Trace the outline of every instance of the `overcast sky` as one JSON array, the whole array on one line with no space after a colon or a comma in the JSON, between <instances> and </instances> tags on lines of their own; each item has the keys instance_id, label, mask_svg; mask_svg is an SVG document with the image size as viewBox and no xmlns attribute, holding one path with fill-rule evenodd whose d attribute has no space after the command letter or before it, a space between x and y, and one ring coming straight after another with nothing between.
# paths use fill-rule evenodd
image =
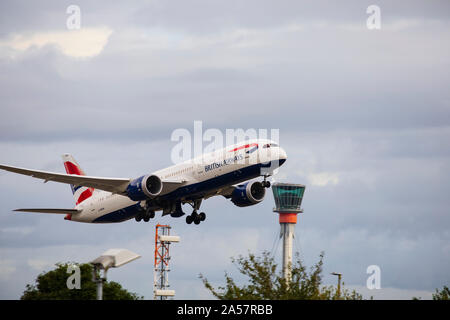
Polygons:
<instances>
[{"instance_id":1,"label":"overcast sky","mask_svg":"<svg viewBox=\"0 0 450 320\"><path fill-rule=\"evenodd\" d=\"M194 120L202 121L204 129L280 129L280 142L289 158L274 180L305 184L304 211L297 224L295 246L308 266L316 262L321 251L325 252L324 283L335 284L336 280L329 272L342 272L345 284L363 293L365 297L410 299L413 295L429 299L434 289L450 284L450 95L449 91L450 5L448 1L261 1L173 1L163 0L115 2L87 1L1 1L0 10L0 163L63 172L61 153L72 153L88 175L115 177L135 177L171 165L171 132L180 127L193 132ZM16 213L11 210L21 207L73 207L70 187L0 171L0 299L17 299L39 273L50 270L58 261L88 262L110 248L126 248L141 254L142 258L107 275L130 290L152 299L154 222L145 223L132 220L119 224L93 225L64 221L62 216ZM212 298L198 278L200 272L215 284L222 284L224 271L237 274L229 257L271 250L279 232L277 217L272 211L273 199L270 193L262 204L240 209L224 198L209 199L201 205L208 219L198 226L157 214L157 222L170 223L182 242L174 245L170 283L180 299ZM381 290L366 290L367 266L378 265L381 270ZM75 3L81 10L81 29L68 31L66 8ZM381 30L367 29L367 6L374 4L381 8ZM279 260L281 247L273 252Z\"/></svg>"}]
</instances>

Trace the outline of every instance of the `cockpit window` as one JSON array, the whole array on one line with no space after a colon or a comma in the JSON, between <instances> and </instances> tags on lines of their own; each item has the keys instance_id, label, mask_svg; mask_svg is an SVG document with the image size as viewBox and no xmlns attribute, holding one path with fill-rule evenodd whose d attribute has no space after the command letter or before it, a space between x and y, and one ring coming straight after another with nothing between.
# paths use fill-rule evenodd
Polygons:
<instances>
[{"instance_id":1,"label":"cockpit window","mask_svg":"<svg viewBox=\"0 0 450 320\"><path fill-rule=\"evenodd\" d=\"M266 144L262 147L264 148L277 147L278 147L278 144L274 143L270 143L272 144Z\"/></svg>"}]
</instances>

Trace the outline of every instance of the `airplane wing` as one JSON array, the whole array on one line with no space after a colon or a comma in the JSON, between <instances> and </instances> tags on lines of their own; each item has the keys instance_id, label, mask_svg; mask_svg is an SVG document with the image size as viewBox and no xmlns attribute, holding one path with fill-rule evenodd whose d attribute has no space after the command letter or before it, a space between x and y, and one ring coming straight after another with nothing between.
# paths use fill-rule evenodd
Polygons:
<instances>
[{"instance_id":1,"label":"airplane wing","mask_svg":"<svg viewBox=\"0 0 450 320\"><path fill-rule=\"evenodd\" d=\"M35 178L42 179L46 182L51 181L62 183L71 184L75 186L84 186L120 194L124 194L125 191L131 180L128 178L108 178L88 176L84 176L68 174L64 174L44 171L34 170L4 165L0 165L0 169L16 173L30 176Z\"/></svg>"},{"instance_id":2,"label":"airplane wing","mask_svg":"<svg viewBox=\"0 0 450 320\"><path fill-rule=\"evenodd\" d=\"M30 209L16 209L12 211L25 212L40 213L59 214L76 214L81 212L81 210L73 209L62 209L44 208L34 208Z\"/></svg>"},{"instance_id":3,"label":"airplane wing","mask_svg":"<svg viewBox=\"0 0 450 320\"><path fill-rule=\"evenodd\" d=\"M217 195L221 195L225 197L226 198L230 198L232 194L236 187L237 186L231 185L229 186L227 186L218 190L205 195L204 198L205 200L209 198Z\"/></svg>"},{"instance_id":4,"label":"airplane wing","mask_svg":"<svg viewBox=\"0 0 450 320\"><path fill-rule=\"evenodd\" d=\"M162 195L169 193L175 190L188 181L185 180L162 180L163 184L163 188L161 192Z\"/></svg>"}]
</instances>

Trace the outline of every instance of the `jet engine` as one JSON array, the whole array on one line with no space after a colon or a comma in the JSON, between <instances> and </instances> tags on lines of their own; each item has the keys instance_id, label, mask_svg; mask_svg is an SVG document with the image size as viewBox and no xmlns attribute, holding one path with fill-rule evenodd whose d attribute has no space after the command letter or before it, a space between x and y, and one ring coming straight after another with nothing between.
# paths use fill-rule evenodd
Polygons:
<instances>
[{"instance_id":1,"label":"jet engine","mask_svg":"<svg viewBox=\"0 0 450 320\"><path fill-rule=\"evenodd\" d=\"M147 176L142 176L138 178L131 181L127 188L126 193L131 200L138 201L155 198L161 193L163 187L163 183L159 177L155 175L145 175Z\"/></svg>"},{"instance_id":2,"label":"jet engine","mask_svg":"<svg viewBox=\"0 0 450 320\"><path fill-rule=\"evenodd\" d=\"M264 199L265 195L265 189L261 183L262 182L254 181L252 182L248 182L244 184L237 186L234 190L231 195L231 200L236 206L240 207L244 207L256 204L260 202Z\"/></svg>"}]
</instances>

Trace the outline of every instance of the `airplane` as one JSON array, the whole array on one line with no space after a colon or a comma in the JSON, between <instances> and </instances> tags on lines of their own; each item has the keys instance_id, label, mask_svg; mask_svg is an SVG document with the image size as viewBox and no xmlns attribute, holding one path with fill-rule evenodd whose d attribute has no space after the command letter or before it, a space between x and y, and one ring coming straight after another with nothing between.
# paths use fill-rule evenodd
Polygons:
<instances>
[{"instance_id":1,"label":"airplane","mask_svg":"<svg viewBox=\"0 0 450 320\"><path fill-rule=\"evenodd\" d=\"M260 203L265 198L265 189L270 187L270 182L265 179L287 160L287 153L274 141L266 139L252 139L217 150L134 179L128 178L111 178L87 176L73 157L69 154L62 155L66 174L28 169L4 165L0 165L0 169L44 180L44 183L51 181L70 184L76 205L71 209L33 208L29 209L17 209L13 211L59 214L65 214L65 220L88 223L112 223L121 222L134 218L138 222L142 220L146 222L155 217L155 211L162 211L162 216L169 215L175 218L185 216L181 206L188 203L194 211L185 218L187 224L198 224L207 218L204 212L198 213L202 200L219 195L223 196L239 207L246 207ZM250 180L263 176L263 181Z\"/></svg>"}]
</instances>

